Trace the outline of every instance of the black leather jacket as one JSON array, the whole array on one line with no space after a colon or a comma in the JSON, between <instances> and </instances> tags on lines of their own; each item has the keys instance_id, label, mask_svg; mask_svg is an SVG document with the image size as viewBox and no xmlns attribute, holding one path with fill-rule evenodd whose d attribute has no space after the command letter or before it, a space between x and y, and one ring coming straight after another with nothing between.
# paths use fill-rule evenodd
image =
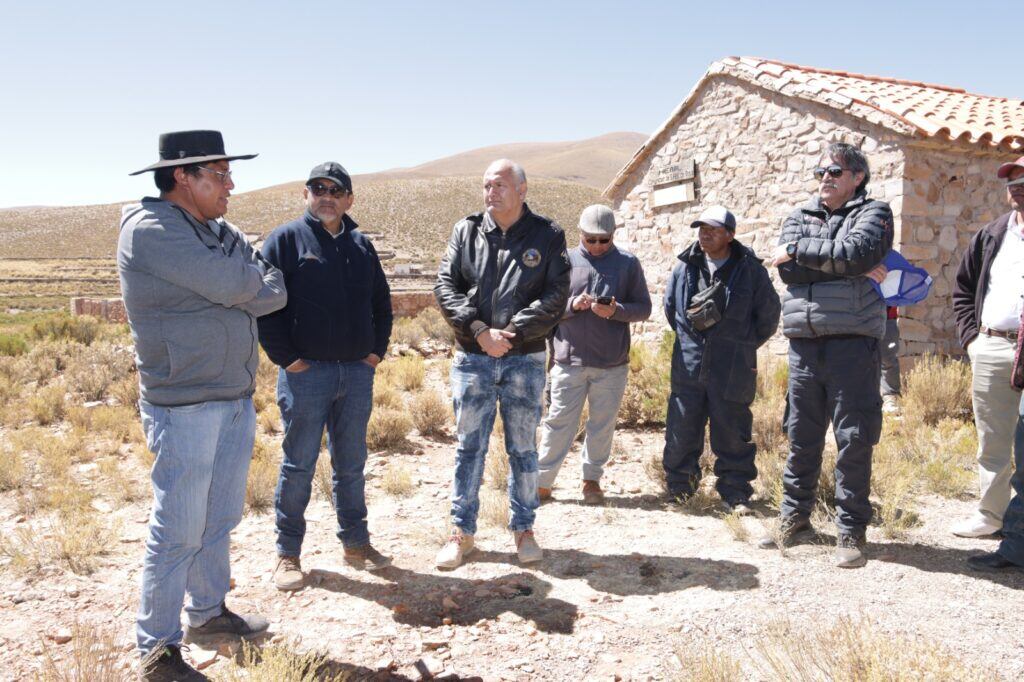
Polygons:
<instances>
[{"instance_id":1,"label":"black leather jacket","mask_svg":"<svg viewBox=\"0 0 1024 682\"><path fill-rule=\"evenodd\" d=\"M564 231L550 219L533 213L524 204L522 217L504 233L486 213L472 214L455 225L439 270L434 292L443 315L454 329L458 345L465 352L484 353L474 337L487 328L505 329L514 332L511 354L524 354L545 350L545 338L558 322L564 310L569 293L570 271Z\"/></svg>"}]
</instances>

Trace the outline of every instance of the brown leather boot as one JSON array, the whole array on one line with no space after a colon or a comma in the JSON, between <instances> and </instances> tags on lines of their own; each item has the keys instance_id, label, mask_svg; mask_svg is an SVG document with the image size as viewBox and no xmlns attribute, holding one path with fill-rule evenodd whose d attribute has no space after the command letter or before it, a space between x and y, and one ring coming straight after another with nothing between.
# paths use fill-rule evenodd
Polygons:
<instances>
[{"instance_id":1,"label":"brown leather boot","mask_svg":"<svg viewBox=\"0 0 1024 682\"><path fill-rule=\"evenodd\" d=\"M543 502L552 499L552 489L550 488L538 487L538 496L540 501Z\"/></svg>"},{"instance_id":2,"label":"brown leather boot","mask_svg":"<svg viewBox=\"0 0 1024 682\"><path fill-rule=\"evenodd\" d=\"M598 481L584 480L582 489L583 501L585 505L601 505L604 501L604 495Z\"/></svg>"}]
</instances>

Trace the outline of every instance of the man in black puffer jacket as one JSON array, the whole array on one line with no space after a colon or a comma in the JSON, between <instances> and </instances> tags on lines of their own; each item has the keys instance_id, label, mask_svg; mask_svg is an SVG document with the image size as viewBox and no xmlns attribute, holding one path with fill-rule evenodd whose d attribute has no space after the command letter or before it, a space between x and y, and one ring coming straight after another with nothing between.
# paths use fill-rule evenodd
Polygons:
<instances>
[{"instance_id":1,"label":"man in black puffer jacket","mask_svg":"<svg viewBox=\"0 0 1024 682\"><path fill-rule=\"evenodd\" d=\"M500 404L510 471L508 488L512 529L521 564L539 561L543 555L531 532L539 501L536 432L539 425L546 372L546 337L562 316L568 297L570 280L565 235L555 222L533 213L525 203L527 184L523 168L507 159L493 162L485 173L483 185L486 212L470 215L455 225L433 291L444 316L455 331L458 347L452 363L451 380L458 438L451 507L454 532L434 562L439 568L454 569L472 548L479 505L479 489L491 431Z\"/></svg>"},{"instance_id":2,"label":"man in black puffer jacket","mask_svg":"<svg viewBox=\"0 0 1024 682\"><path fill-rule=\"evenodd\" d=\"M886 308L869 280L882 281L886 272L882 262L893 240L893 215L888 204L867 198L865 188L870 176L866 158L856 147L841 143L830 144L815 175L820 181L820 196L794 212L784 222L773 261L787 287L783 297L783 332L790 340L788 417L786 422L790 451L783 477L783 499L780 510L782 542L790 542L797 533L809 529L828 424L832 422L838 451L835 473L836 483L837 565L844 568L864 566L865 529L873 513L869 500L872 449L879 439L882 423L880 383L880 342L885 332ZM764 538L762 546L774 546L773 538Z\"/></svg>"}]
</instances>

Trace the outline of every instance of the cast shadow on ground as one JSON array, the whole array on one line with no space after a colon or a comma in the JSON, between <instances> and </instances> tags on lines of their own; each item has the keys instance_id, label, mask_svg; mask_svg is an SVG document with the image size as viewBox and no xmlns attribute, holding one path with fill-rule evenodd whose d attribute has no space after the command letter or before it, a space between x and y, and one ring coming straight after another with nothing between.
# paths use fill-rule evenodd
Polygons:
<instances>
[{"instance_id":1,"label":"cast shadow on ground","mask_svg":"<svg viewBox=\"0 0 1024 682\"><path fill-rule=\"evenodd\" d=\"M758 569L754 565L724 560L654 555L647 555L639 553L598 555L571 549L544 549L544 560L531 566L534 570L559 579L583 579L595 591L623 596L636 595L651 595L678 591L700 586L719 591L733 591L755 589L759 586ZM510 553L478 552L470 556L469 561L507 563L516 561Z\"/></svg>"},{"instance_id":2,"label":"cast shadow on ground","mask_svg":"<svg viewBox=\"0 0 1024 682\"><path fill-rule=\"evenodd\" d=\"M987 580L1008 588L1020 590L1024 589L1024 570L1009 570L997 572L982 572L969 569L966 562L967 558L985 551L994 551L995 547L991 546L968 550L913 543L895 542L888 542L880 544L869 544L869 560L873 559L884 562L902 564L922 571L955 574L981 580Z\"/></svg>"},{"instance_id":3,"label":"cast shadow on ground","mask_svg":"<svg viewBox=\"0 0 1024 682\"><path fill-rule=\"evenodd\" d=\"M540 631L572 634L578 610L574 604L547 596L551 590L552 584L524 571L486 580L475 580L455 577L447 574L420 573L394 566L375 573L389 583L364 582L339 573L318 569L308 572L307 583L315 589L324 589L374 601L390 610L394 621L414 626L440 627L448 617L453 624L470 625L482 620L495 620L501 613L512 612L527 620L533 620Z\"/></svg>"}]
</instances>

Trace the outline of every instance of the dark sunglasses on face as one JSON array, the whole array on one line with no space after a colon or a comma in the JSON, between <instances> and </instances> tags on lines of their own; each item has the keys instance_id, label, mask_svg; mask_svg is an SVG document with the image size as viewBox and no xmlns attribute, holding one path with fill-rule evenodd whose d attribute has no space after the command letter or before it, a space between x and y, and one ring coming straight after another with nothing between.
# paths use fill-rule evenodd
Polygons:
<instances>
[{"instance_id":1,"label":"dark sunglasses on face","mask_svg":"<svg viewBox=\"0 0 1024 682\"><path fill-rule=\"evenodd\" d=\"M595 245L593 244L600 244L602 245L607 244L613 240L611 238L585 237L584 240L587 244Z\"/></svg>"},{"instance_id":2,"label":"dark sunglasses on face","mask_svg":"<svg viewBox=\"0 0 1024 682\"><path fill-rule=\"evenodd\" d=\"M819 167L813 170L814 177L819 180L823 179L826 174L833 178L838 178L845 172L850 170L834 164L826 167Z\"/></svg>"},{"instance_id":3,"label":"dark sunglasses on face","mask_svg":"<svg viewBox=\"0 0 1024 682\"><path fill-rule=\"evenodd\" d=\"M348 195L348 190L338 185L333 185L329 187L319 183L314 183L307 186L309 190L315 197L321 197L326 194L328 194L332 197L338 197Z\"/></svg>"}]
</instances>

